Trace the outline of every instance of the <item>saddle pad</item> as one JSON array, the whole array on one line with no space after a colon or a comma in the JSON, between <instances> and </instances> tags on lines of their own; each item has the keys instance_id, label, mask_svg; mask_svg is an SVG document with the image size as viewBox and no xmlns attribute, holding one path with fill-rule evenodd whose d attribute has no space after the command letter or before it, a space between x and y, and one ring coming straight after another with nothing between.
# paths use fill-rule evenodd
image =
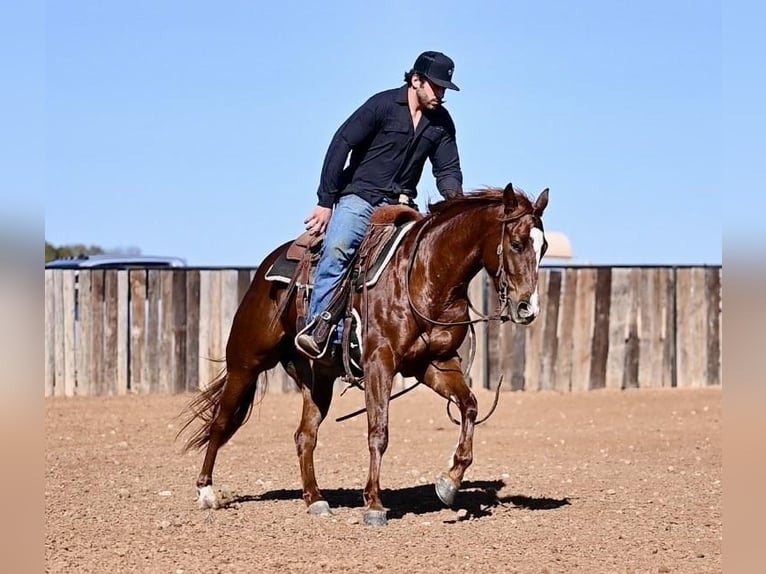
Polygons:
<instances>
[{"instance_id":1,"label":"saddle pad","mask_svg":"<svg viewBox=\"0 0 766 574\"><path fill-rule=\"evenodd\" d=\"M361 283L361 278L357 278L354 284L355 289L360 290L365 286L372 287L378 280L385 267L392 258L394 253L406 234L417 221L409 221L397 228L396 231L387 242L379 257L370 267L367 277L366 285ZM265 279L275 282L290 283L298 264L298 261L290 260L286 258L286 251L279 257L266 272ZM309 288L313 286L313 268L308 285Z\"/></svg>"},{"instance_id":2,"label":"saddle pad","mask_svg":"<svg viewBox=\"0 0 766 574\"><path fill-rule=\"evenodd\" d=\"M360 290L365 287L371 287L375 285L386 266L393 256L397 248L407 233L417 221L410 221L398 227L393 235L386 243L380 254L370 267L366 276L367 281L363 283L363 277L355 277L354 286L356 290Z\"/></svg>"},{"instance_id":3,"label":"saddle pad","mask_svg":"<svg viewBox=\"0 0 766 574\"><path fill-rule=\"evenodd\" d=\"M290 283L298 265L299 261L288 259L287 256L288 250L285 250L266 272L265 279L273 282ZM311 279L309 282L309 287L313 286L313 273L311 273Z\"/></svg>"}]
</instances>

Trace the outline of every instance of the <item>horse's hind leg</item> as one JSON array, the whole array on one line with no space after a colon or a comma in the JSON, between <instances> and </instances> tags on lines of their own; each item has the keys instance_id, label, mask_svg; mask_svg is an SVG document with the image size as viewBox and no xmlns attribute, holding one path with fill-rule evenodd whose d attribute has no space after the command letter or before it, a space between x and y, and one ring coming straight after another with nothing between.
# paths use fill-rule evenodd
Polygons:
<instances>
[{"instance_id":1,"label":"horse's hind leg","mask_svg":"<svg viewBox=\"0 0 766 574\"><path fill-rule=\"evenodd\" d=\"M219 503L212 487L212 481L213 470L219 449L228 441L244 422L250 410L255 394L258 376L270 366L263 365L259 367L237 367L227 372L225 384L218 404L215 410L209 426L209 436L203 465L196 483L199 492L198 503L201 508L217 508Z\"/></svg>"},{"instance_id":2,"label":"horse's hind leg","mask_svg":"<svg viewBox=\"0 0 766 574\"><path fill-rule=\"evenodd\" d=\"M304 500L308 508L309 513L322 516L327 516L331 514L329 506L323 499L317 485L314 468L314 452L317 442L318 428L328 413L332 400L334 379L334 375L318 370L312 374L307 361L301 360L296 363L296 378L301 388L303 399L302 417L294 437L301 473Z\"/></svg>"},{"instance_id":3,"label":"horse's hind leg","mask_svg":"<svg viewBox=\"0 0 766 574\"><path fill-rule=\"evenodd\" d=\"M364 491L364 498L366 506L363 516L364 525L372 526L383 526L387 524L386 510L383 506L380 495L380 474L383 456L387 449L389 437L389 408L390 396L393 383L393 358L389 349L382 347L372 352L371 358L365 362L365 397L368 420L368 445L370 456L368 478Z\"/></svg>"},{"instance_id":4,"label":"horse's hind leg","mask_svg":"<svg viewBox=\"0 0 766 574\"><path fill-rule=\"evenodd\" d=\"M477 413L477 402L474 395L466 384L460 365L459 359L456 357L447 361L435 361L429 364L422 380L425 384L442 396L457 403L461 414L461 431L457 446L452 458L452 463L447 476L439 479L436 484L436 492L441 501L448 506L452 504L463 479L465 472L472 462L473 458L473 435Z\"/></svg>"}]
</instances>

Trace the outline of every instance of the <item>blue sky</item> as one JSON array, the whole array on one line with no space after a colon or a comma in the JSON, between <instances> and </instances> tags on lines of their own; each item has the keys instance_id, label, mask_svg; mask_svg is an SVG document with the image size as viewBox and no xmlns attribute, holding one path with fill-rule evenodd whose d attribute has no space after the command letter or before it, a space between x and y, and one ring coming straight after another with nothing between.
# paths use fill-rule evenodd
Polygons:
<instances>
[{"instance_id":1,"label":"blue sky","mask_svg":"<svg viewBox=\"0 0 766 574\"><path fill-rule=\"evenodd\" d=\"M544 186L552 189L545 228L568 234L577 261L601 264L721 264L723 186L723 34L721 2L703 0L643 1L445 2L203 2L155 1L121 2L48 2L44 15L44 108L45 166L42 197L46 239L55 244L86 243L114 249L136 247L144 253L183 256L192 265L256 265L273 248L303 231L303 220L315 204L320 169L329 140L342 121L372 93L397 86L419 52L436 48L456 61L455 80L462 92L448 94L446 105L456 122L466 189L512 182L535 196ZM428 168L419 187L419 206L439 196Z\"/></svg>"}]
</instances>

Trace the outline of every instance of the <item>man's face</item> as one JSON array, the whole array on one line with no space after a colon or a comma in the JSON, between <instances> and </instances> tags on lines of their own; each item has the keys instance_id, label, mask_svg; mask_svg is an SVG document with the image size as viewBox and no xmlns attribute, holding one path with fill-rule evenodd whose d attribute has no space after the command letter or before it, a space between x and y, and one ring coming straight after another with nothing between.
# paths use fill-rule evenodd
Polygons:
<instances>
[{"instance_id":1,"label":"man's face","mask_svg":"<svg viewBox=\"0 0 766 574\"><path fill-rule=\"evenodd\" d=\"M428 80L424 75L413 79L413 87L415 87L418 100L421 107L425 109L432 110L441 105L445 92L445 88L434 84Z\"/></svg>"}]
</instances>

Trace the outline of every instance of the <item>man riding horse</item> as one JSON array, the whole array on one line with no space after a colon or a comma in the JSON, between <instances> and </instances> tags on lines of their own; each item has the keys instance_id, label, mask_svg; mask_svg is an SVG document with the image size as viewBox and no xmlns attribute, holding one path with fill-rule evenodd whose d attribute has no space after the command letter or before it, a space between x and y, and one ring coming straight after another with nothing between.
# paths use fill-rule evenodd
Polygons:
<instances>
[{"instance_id":1,"label":"man riding horse","mask_svg":"<svg viewBox=\"0 0 766 574\"><path fill-rule=\"evenodd\" d=\"M226 348L225 368L189 405L183 431L196 420L201 423L186 442L186 448L206 448L197 483L199 506L216 509L221 501L213 488L213 471L219 450L247 420L266 372L280 364L300 389L304 407L294 437L301 473L302 497L310 514L324 516L332 513L316 481L314 457L320 423L328 416L336 378L349 372L351 319L346 318L346 337L335 327L349 307L339 303L347 293L352 315L357 310L359 365L363 371L370 463L364 491L364 524L382 527L388 521L381 497L380 466L388 444L389 407L394 376L412 377L456 405L460 412L460 434L448 470L434 484L439 500L450 506L473 459L473 433L477 422L478 402L464 376L459 350L473 322L508 319L518 324L530 324L539 313L538 271L546 246L542 217L548 202L547 188L534 200L509 183L505 188L490 188L463 195L454 124L441 102L446 88L458 90L452 82L453 61L439 52L424 52L405 76L406 86L374 95L342 125L333 139L324 164L318 204L306 221L310 242L302 237L279 246L262 261L234 316ZM499 312L473 320L469 315L468 284L484 268L498 296ZM442 201L430 205L425 217L398 203L413 205L426 157L430 159ZM324 238L310 309L305 306L311 268L322 233ZM319 361L334 341L343 341L345 349ZM274 270L284 260L298 265L282 275ZM363 244L368 228L379 231L396 227L394 235L372 233ZM373 267L379 253L386 253L379 271ZM388 238L400 241L390 251ZM342 169L350 151L349 166Z\"/></svg>"},{"instance_id":2,"label":"man riding horse","mask_svg":"<svg viewBox=\"0 0 766 574\"><path fill-rule=\"evenodd\" d=\"M415 207L416 188L427 157L431 161L438 190L446 199L462 195L462 177L453 121L443 102L445 89L460 90L452 81L454 62L441 52L427 51L418 56L413 67L404 77L405 85L373 95L342 124L332 139L324 161L318 192L318 204L305 221L307 230L316 237L326 232L318 265L305 328L297 336L295 342L298 349L311 359L320 358L327 352L333 331L338 345L342 339L341 305L329 307L336 289L343 279L370 225L370 218L377 207L399 202ZM344 170L350 151L351 157Z\"/></svg>"}]
</instances>

